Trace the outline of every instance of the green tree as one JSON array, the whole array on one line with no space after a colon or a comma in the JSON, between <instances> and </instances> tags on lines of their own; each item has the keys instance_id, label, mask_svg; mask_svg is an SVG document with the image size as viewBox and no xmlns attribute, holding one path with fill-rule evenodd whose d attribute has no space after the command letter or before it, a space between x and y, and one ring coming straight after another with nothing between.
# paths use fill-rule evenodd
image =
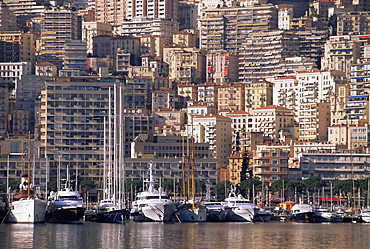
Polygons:
<instances>
[{"instance_id":1,"label":"green tree","mask_svg":"<svg viewBox=\"0 0 370 249\"><path fill-rule=\"evenodd\" d=\"M325 186L325 182L319 177L315 176L310 176L310 177L306 179L303 181L307 189L311 190L315 188L320 188L324 186Z\"/></svg>"},{"instance_id":2,"label":"green tree","mask_svg":"<svg viewBox=\"0 0 370 249\"><path fill-rule=\"evenodd\" d=\"M96 188L97 188L97 184L93 180L89 179L85 179L85 180L80 181L80 185L82 190L83 193L84 191L84 193Z\"/></svg>"},{"instance_id":3,"label":"green tree","mask_svg":"<svg viewBox=\"0 0 370 249\"><path fill-rule=\"evenodd\" d=\"M289 184L290 180L287 178L282 178L276 181L271 184L270 189L273 192L277 192L283 189L283 185L284 183L284 188L285 190L288 189Z\"/></svg>"},{"instance_id":4,"label":"green tree","mask_svg":"<svg viewBox=\"0 0 370 249\"><path fill-rule=\"evenodd\" d=\"M232 185L230 181L227 180L222 182L217 183L214 189L215 195L216 193L217 198L224 198L225 196L225 187L227 192L229 190L231 185Z\"/></svg>"},{"instance_id":5,"label":"green tree","mask_svg":"<svg viewBox=\"0 0 370 249\"><path fill-rule=\"evenodd\" d=\"M291 190L292 191L297 191L297 193L301 193L302 191L306 190L306 185L301 181L289 181L287 184L287 189Z\"/></svg>"},{"instance_id":6,"label":"green tree","mask_svg":"<svg viewBox=\"0 0 370 249\"><path fill-rule=\"evenodd\" d=\"M260 190L262 185L262 182L257 178L249 178L251 179L243 180L240 184L240 190L242 195L246 195L249 191L249 194L252 195L251 191L253 191L253 185L255 190Z\"/></svg>"},{"instance_id":7,"label":"green tree","mask_svg":"<svg viewBox=\"0 0 370 249\"><path fill-rule=\"evenodd\" d=\"M347 180L344 180L337 183L333 189L333 194L338 194L339 192L343 192L347 194L347 195L351 193L352 193L353 185L353 183L351 179ZM359 184L358 181L354 181L355 188L357 188Z\"/></svg>"},{"instance_id":8,"label":"green tree","mask_svg":"<svg viewBox=\"0 0 370 249\"><path fill-rule=\"evenodd\" d=\"M54 180L48 183L48 190L51 191L57 191L57 180Z\"/></svg>"},{"instance_id":9,"label":"green tree","mask_svg":"<svg viewBox=\"0 0 370 249\"><path fill-rule=\"evenodd\" d=\"M19 188L20 182L13 180L11 181L9 181L9 186L11 190L11 191L18 190ZM5 183L1 185L0 186L0 192L7 192L7 184Z\"/></svg>"}]
</instances>

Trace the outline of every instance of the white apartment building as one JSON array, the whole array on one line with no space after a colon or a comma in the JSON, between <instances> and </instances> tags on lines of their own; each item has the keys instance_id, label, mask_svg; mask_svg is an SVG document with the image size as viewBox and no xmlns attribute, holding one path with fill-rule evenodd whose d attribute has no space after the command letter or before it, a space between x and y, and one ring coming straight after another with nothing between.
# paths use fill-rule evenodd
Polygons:
<instances>
[{"instance_id":1,"label":"white apartment building","mask_svg":"<svg viewBox=\"0 0 370 249\"><path fill-rule=\"evenodd\" d=\"M230 118L219 115L214 115L209 115L199 116L193 118L193 123L188 125L188 135L194 137L195 143L201 143L206 142L210 144L209 148L217 159L218 167L226 167L228 163L228 157L230 156L232 149L232 131L231 124L232 120Z\"/></svg>"},{"instance_id":2,"label":"white apartment building","mask_svg":"<svg viewBox=\"0 0 370 249\"><path fill-rule=\"evenodd\" d=\"M280 138L279 135L281 132L288 133L288 138L290 132L290 138L295 136L294 132L290 130L295 124L294 115L292 110L279 106L273 105L268 106L260 108L252 111L250 115L247 120L247 132L263 132L265 137L266 138L271 140L274 142L279 142Z\"/></svg>"},{"instance_id":3,"label":"white apartment building","mask_svg":"<svg viewBox=\"0 0 370 249\"><path fill-rule=\"evenodd\" d=\"M217 107L208 105L203 103L194 103L193 101L189 101L188 104L187 108L187 112L188 124L191 124L193 120L194 117L206 115L213 115L217 114Z\"/></svg>"},{"instance_id":4,"label":"white apartment building","mask_svg":"<svg viewBox=\"0 0 370 249\"><path fill-rule=\"evenodd\" d=\"M178 20L178 10L179 0L154 0L150 1L138 0L130 0L124 1L126 4L126 19L131 20L138 18L159 19L165 19Z\"/></svg>"},{"instance_id":5,"label":"white apartment building","mask_svg":"<svg viewBox=\"0 0 370 249\"><path fill-rule=\"evenodd\" d=\"M31 74L31 63L29 62L0 62L0 83L11 84L15 84L15 88L17 83L20 78L21 80L22 75L26 75Z\"/></svg>"},{"instance_id":6,"label":"white apartment building","mask_svg":"<svg viewBox=\"0 0 370 249\"><path fill-rule=\"evenodd\" d=\"M293 19L293 5L283 4L279 4L278 7L278 28L281 29L286 30L290 30L291 28L291 19Z\"/></svg>"},{"instance_id":7,"label":"white apartment building","mask_svg":"<svg viewBox=\"0 0 370 249\"><path fill-rule=\"evenodd\" d=\"M324 71L318 70L307 71L298 73L294 76L290 76L276 79L272 82L275 82L273 91L274 95L273 102L275 105L279 105L286 108L293 109L297 121L298 121L300 105L303 103L310 102L310 103L330 100L330 94L337 92L337 87L345 82L345 73L337 70Z\"/></svg>"}]
</instances>

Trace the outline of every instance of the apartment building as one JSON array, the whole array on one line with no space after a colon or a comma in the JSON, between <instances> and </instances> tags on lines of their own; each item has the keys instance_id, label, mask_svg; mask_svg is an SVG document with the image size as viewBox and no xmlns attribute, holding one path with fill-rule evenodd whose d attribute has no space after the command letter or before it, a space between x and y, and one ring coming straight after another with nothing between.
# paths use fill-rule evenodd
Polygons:
<instances>
[{"instance_id":1,"label":"apartment building","mask_svg":"<svg viewBox=\"0 0 370 249\"><path fill-rule=\"evenodd\" d=\"M35 35L32 33L26 33L15 31L0 31L0 62L30 62L33 67L36 61L35 48Z\"/></svg>"},{"instance_id":2,"label":"apartment building","mask_svg":"<svg viewBox=\"0 0 370 249\"><path fill-rule=\"evenodd\" d=\"M111 1L101 0L96 0L95 3L95 20L100 23L105 23L114 26L120 25L126 18L126 1L116 0Z\"/></svg>"},{"instance_id":3,"label":"apartment building","mask_svg":"<svg viewBox=\"0 0 370 249\"><path fill-rule=\"evenodd\" d=\"M257 5L238 7L223 7L211 9L203 9L203 16L199 19L200 25L201 41L200 46L208 51L214 51L225 50L237 52L242 46L242 44L248 36L248 30L263 30L278 29L278 11L277 7L271 4L260 4L262 5Z\"/></svg>"},{"instance_id":4,"label":"apartment building","mask_svg":"<svg viewBox=\"0 0 370 249\"><path fill-rule=\"evenodd\" d=\"M218 95L219 85L215 83L209 82L208 82L201 84L197 85L197 92L198 94L197 99L199 103L203 103L204 104L213 106L217 107L218 105Z\"/></svg>"},{"instance_id":5,"label":"apartment building","mask_svg":"<svg viewBox=\"0 0 370 249\"><path fill-rule=\"evenodd\" d=\"M219 167L224 167L225 169L228 162L228 157L230 156L232 149L232 138L231 119L220 115L213 115L211 114L202 116L194 117L192 124L188 124L188 134L194 138L196 143L201 143L205 142L210 144L209 148L213 156L217 158L217 163Z\"/></svg>"},{"instance_id":6,"label":"apartment building","mask_svg":"<svg viewBox=\"0 0 370 249\"><path fill-rule=\"evenodd\" d=\"M49 62L43 62L41 63L37 63L35 66L35 75L43 77L53 77L58 76L58 70L57 65L55 65Z\"/></svg>"},{"instance_id":7,"label":"apartment building","mask_svg":"<svg viewBox=\"0 0 370 249\"><path fill-rule=\"evenodd\" d=\"M332 143L344 145L351 150L355 149L359 147L368 147L370 142L370 130L368 124L360 125L356 124L352 124L351 125L349 121L347 124L340 124L328 127L328 141Z\"/></svg>"},{"instance_id":8,"label":"apartment building","mask_svg":"<svg viewBox=\"0 0 370 249\"><path fill-rule=\"evenodd\" d=\"M253 153L253 162L251 166L253 170L253 175L259 178L263 184L263 188L267 189L272 183L280 179L284 178L288 178L288 150L279 149L271 148L267 149L264 147L260 148L258 145L257 148Z\"/></svg>"},{"instance_id":9,"label":"apartment building","mask_svg":"<svg viewBox=\"0 0 370 249\"><path fill-rule=\"evenodd\" d=\"M87 63L87 47L85 41L77 40L65 40L64 50L63 67L59 72L59 76L63 77L80 76L85 76L88 74Z\"/></svg>"},{"instance_id":10,"label":"apartment building","mask_svg":"<svg viewBox=\"0 0 370 249\"><path fill-rule=\"evenodd\" d=\"M182 130L186 120L185 115L185 111L181 110L167 108L164 108L153 111L154 121L154 125L157 126L161 126L172 127L175 132L179 132Z\"/></svg>"},{"instance_id":11,"label":"apartment building","mask_svg":"<svg viewBox=\"0 0 370 249\"><path fill-rule=\"evenodd\" d=\"M330 124L333 125L341 124L341 123L345 122L344 117L345 119L346 111L347 99L348 99L350 91L350 85L348 84L344 84L342 85L338 85L337 88L338 89L336 93L332 93L330 96L330 104L331 114L330 116L331 120Z\"/></svg>"},{"instance_id":12,"label":"apartment building","mask_svg":"<svg viewBox=\"0 0 370 249\"><path fill-rule=\"evenodd\" d=\"M126 19L130 20L134 20L138 18L157 19L168 19L177 21L178 17L178 8L179 0L159 0L149 1L135 0L131 0L126 2Z\"/></svg>"},{"instance_id":13,"label":"apartment building","mask_svg":"<svg viewBox=\"0 0 370 249\"><path fill-rule=\"evenodd\" d=\"M221 84L221 85L238 81L238 74L239 55L236 53L221 50L219 51L207 52L206 59L207 68L206 77L206 81Z\"/></svg>"},{"instance_id":14,"label":"apartment building","mask_svg":"<svg viewBox=\"0 0 370 249\"><path fill-rule=\"evenodd\" d=\"M10 94L9 89L7 86L3 85L4 86L0 86L0 136L4 136L8 130L8 121L7 123L9 112L9 98Z\"/></svg>"},{"instance_id":15,"label":"apartment building","mask_svg":"<svg viewBox=\"0 0 370 249\"><path fill-rule=\"evenodd\" d=\"M300 45L295 32L282 30L278 31L272 31L267 30L263 31L254 31L249 33L248 37L245 38L239 50L240 51L239 68L239 82L247 83L261 79L268 79L283 75L290 69L285 61L286 58L296 57L299 56L299 47Z\"/></svg>"},{"instance_id":16,"label":"apartment building","mask_svg":"<svg viewBox=\"0 0 370 249\"><path fill-rule=\"evenodd\" d=\"M173 20L167 19L148 19L145 18L141 19L135 19L135 21L126 20L122 21L122 24L114 28L115 33L122 36L131 36L140 37L150 35L164 37L164 45L173 43L173 33L179 31L179 26L178 22Z\"/></svg>"},{"instance_id":17,"label":"apartment building","mask_svg":"<svg viewBox=\"0 0 370 249\"><path fill-rule=\"evenodd\" d=\"M252 168L250 164L250 159L248 153L243 152L241 153L236 153L230 156L228 165L229 179L228 179L231 183L233 185L240 184L242 181L247 179L247 175L249 179L252 175Z\"/></svg>"},{"instance_id":18,"label":"apartment building","mask_svg":"<svg viewBox=\"0 0 370 249\"><path fill-rule=\"evenodd\" d=\"M218 96L217 98L218 110L228 109L229 110L239 110L244 111L245 109L245 84L237 83L229 83L231 84L227 84L219 85L218 88L218 93L217 91Z\"/></svg>"},{"instance_id":19,"label":"apartment building","mask_svg":"<svg viewBox=\"0 0 370 249\"><path fill-rule=\"evenodd\" d=\"M250 83L246 83L245 86L245 112L249 112L256 109L267 106L272 105L273 99L273 83L263 80L259 80Z\"/></svg>"},{"instance_id":20,"label":"apartment building","mask_svg":"<svg viewBox=\"0 0 370 249\"><path fill-rule=\"evenodd\" d=\"M293 9L294 11L293 5L285 4L279 4L278 7L278 28L284 30L290 30L291 28L291 20L293 17Z\"/></svg>"},{"instance_id":21,"label":"apartment building","mask_svg":"<svg viewBox=\"0 0 370 249\"><path fill-rule=\"evenodd\" d=\"M18 30L17 25L17 17L9 6L2 1L1 0L0 7L0 31L16 31Z\"/></svg>"},{"instance_id":22,"label":"apartment building","mask_svg":"<svg viewBox=\"0 0 370 249\"><path fill-rule=\"evenodd\" d=\"M298 118L299 126L299 141L311 141L313 140L326 141L328 137L328 128L330 125L330 103L326 102L303 102L300 104L299 119Z\"/></svg>"},{"instance_id":23,"label":"apartment building","mask_svg":"<svg viewBox=\"0 0 370 249\"><path fill-rule=\"evenodd\" d=\"M369 12L353 11L344 12L339 12L337 15L337 34L338 36L349 35L365 35L369 33L370 31L370 16Z\"/></svg>"},{"instance_id":24,"label":"apartment building","mask_svg":"<svg viewBox=\"0 0 370 249\"><path fill-rule=\"evenodd\" d=\"M111 56L112 55L114 59L118 54L122 53L126 54L130 54L130 65L131 65L135 66L140 65L141 60L140 55L141 57L140 44L140 38L136 37L128 36L115 36L110 39Z\"/></svg>"},{"instance_id":25,"label":"apartment building","mask_svg":"<svg viewBox=\"0 0 370 249\"><path fill-rule=\"evenodd\" d=\"M142 55L148 55L154 57L158 57L163 58L163 45L164 47L166 41L164 36L156 35L145 35L140 37L140 41L141 47L140 45Z\"/></svg>"},{"instance_id":26,"label":"apartment building","mask_svg":"<svg viewBox=\"0 0 370 249\"><path fill-rule=\"evenodd\" d=\"M192 32L185 30L181 30L183 31L175 32L173 34L173 43L181 45L185 47L197 47L198 49L199 45L197 44L198 36L196 30L192 30Z\"/></svg>"},{"instance_id":27,"label":"apartment building","mask_svg":"<svg viewBox=\"0 0 370 249\"><path fill-rule=\"evenodd\" d=\"M191 100L193 101L197 101L197 86L193 84L191 84L181 83L177 85L177 92L179 108L184 108L188 105L187 102Z\"/></svg>"},{"instance_id":28,"label":"apartment building","mask_svg":"<svg viewBox=\"0 0 370 249\"><path fill-rule=\"evenodd\" d=\"M325 153L317 151L303 153L299 155L299 166L302 172L302 178L306 179L311 176L316 176L320 177L323 181L338 181L354 179L364 179L369 177L369 153L358 153L354 151L350 150L351 151L345 150L347 151L333 151Z\"/></svg>"},{"instance_id":29,"label":"apartment building","mask_svg":"<svg viewBox=\"0 0 370 249\"><path fill-rule=\"evenodd\" d=\"M64 55L65 47L65 42L68 40L81 40L82 36L82 19L74 9L69 7L55 8L56 7L46 10L45 9L44 17L41 23L41 40L40 55L37 62L49 62L57 65L59 69L63 66L62 64Z\"/></svg>"},{"instance_id":30,"label":"apartment building","mask_svg":"<svg viewBox=\"0 0 370 249\"><path fill-rule=\"evenodd\" d=\"M188 48L175 44L170 44L163 47L163 61L169 64L169 79L174 82L182 84L184 83L189 84L189 83L198 84L205 82L205 73L206 59L205 55L204 50L193 48Z\"/></svg>"},{"instance_id":31,"label":"apartment building","mask_svg":"<svg viewBox=\"0 0 370 249\"><path fill-rule=\"evenodd\" d=\"M152 77L148 76L134 76L132 77L127 77L125 81L124 79L120 80L121 85L123 88L123 93L122 91L123 97L122 106L127 109L136 110L141 109L152 110L152 87L153 81Z\"/></svg>"},{"instance_id":32,"label":"apartment building","mask_svg":"<svg viewBox=\"0 0 370 249\"><path fill-rule=\"evenodd\" d=\"M322 69L327 70L337 70L345 72L348 77L350 75L351 65L358 62L356 61L361 58L361 42L357 39L353 38L353 39L349 36L332 36L327 41L325 45L325 50L324 57L322 61Z\"/></svg>"},{"instance_id":33,"label":"apartment building","mask_svg":"<svg viewBox=\"0 0 370 249\"><path fill-rule=\"evenodd\" d=\"M314 25L314 26L319 27L327 27L329 22L329 8L331 8L335 7L335 3L334 1L320 0L315 0L309 3L310 12L309 14L312 19L313 19Z\"/></svg>"},{"instance_id":34,"label":"apartment building","mask_svg":"<svg viewBox=\"0 0 370 249\"><path fill-rule=\"evenodd\" d=\"M188 101L187 112L188 124L190 124L193 122L193 118L199 116L209 115L213 115L217 114L217 107L212 105L208 105L204 103L200 103L191 101Z\"/></svg>"},{"instance_id":35,"label":"apartment building","mask_svg":"<svg viewBox=\"0 0 370 249\"><path fill-rule=\"evenodd\" d=\"M292 110L283 107L272 105L267 106L259 108L255 110L251 111L251 114L248 118L246 132L263 132L265 139L275 142L280 142L280 135L282 131L290 135L288 141L294 139L296 135L290 128L295 125L294 115Z\"/></svg>"},{"instance_id":36,"label":"apartment building","mask_svg":"<svg viewBox=\"0 0 370 249\"><path fill-rule=\"evenodd\" d=\"M274 103L284 107L293 109L296 117L299 117L299 110L301 103L308 102L315 102L324 101L329 102L331 94L337 94L338 90L338 86L345 84L345 73L341 71L335 70L326 71L320 70L310 70L310 71L297 72L295 76L284 77L275 79L274 90Z\"/></svg>"},{"instance_id":37,"label":"apartment building","mask_svg":"<svg viewBox=\"0 0 370 249\"><path fill-rule=\"evenodd\" d=\"M175 107L175 91L169 89L165 89L163 88L161 89L152 91L152 109L153 111L165 108L174 109Z\"/></svg>"},{"instance_id":38,"label":"apartment building","mask_svg":"<svg viewBox=\"0 0 370 249\"><path fill-rule=\"evenodd\" d=\"M83 21L82 24L82 40L86 42L87 46L87 53L93 54L93 37L103 35L112 35L112 25L108 23L92 22L87 22Z\"/></svg>"},{"instance_id":39,"label":"apartment building","mask_svg":"<svg viewBox=\"0 0 370 249\"><path fill-rule=\"evenodd\" d=\"M10 84L8 85L13 87L11 88L16 88L16 86L17 82L21 79L22 75L27 75L32 73L31 63L29 62L0 62L0 83Z\"/></svg>"}]
</instances>

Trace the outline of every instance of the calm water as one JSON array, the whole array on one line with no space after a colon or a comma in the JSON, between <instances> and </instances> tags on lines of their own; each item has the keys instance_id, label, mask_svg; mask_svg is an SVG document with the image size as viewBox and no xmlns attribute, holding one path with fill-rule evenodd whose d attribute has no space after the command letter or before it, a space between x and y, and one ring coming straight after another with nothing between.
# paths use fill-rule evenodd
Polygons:
<instances>
[{"instance_id":1,"label":"calm water","mask_svg":"<svg viewBox=\"0 0 370 249\"><path fill-rule=\"evenodd\" d=\"M131 223L127 225L88 223L78 225L60 224L41 224L37 225L5 224L0 224L0 248L104 248L226 248L370 248L370 224L354 224L350 223L330 224L303 224L288 222L271 222L269 223L201 223L197 224L187 223L180 224L140 223Z\"/></svg>"}]
</instances>

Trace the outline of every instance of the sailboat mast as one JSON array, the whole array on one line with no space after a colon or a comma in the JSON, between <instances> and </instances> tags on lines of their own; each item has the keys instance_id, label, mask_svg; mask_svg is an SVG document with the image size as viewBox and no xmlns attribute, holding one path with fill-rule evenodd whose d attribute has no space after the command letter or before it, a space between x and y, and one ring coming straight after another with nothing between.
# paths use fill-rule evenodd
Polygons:
<instances>
[{"instance_id":1,"label":"sailboat mast","mask_svg":"<svg viewBox=\"0 0 370 249\"><path fill-rule=\"evenodd\" d=\"M181 160L182 168L182 192L183 198L185 198L186 190L185 179L186 181L185 176L185 164L186 166L185 159L185 144L184 139L185 141L185 137L184 135L186 134L182 134L182 162Z\"/></svg>"},{"instance_id":2,"label":"sailboat mast","mask_svg":"<svg viewBox=\"0 0 370 249\"><path fill-rule=\"evenodd\" d=\"M192 135L191 140L191 164L192 176L191 174L192 180L192 194L193 206L194 208L195 196L195 158L194 139Z\"/></svg>"},{"instance_id":3,"label":"sailboat mast","mask_svg":"<svg viewBox=\"0 0 370 249\"><path fill-rule=\"evenodd\" d=\"M104 136L103 134L104 139L103 144L104 148L103 153L104 160L103 158L103 199L107 199L106 195L107 185L106 171L107 169L107 162L106 157L107 159L106 146L106 118L104 115L103 124L103 128Z\"/></svg>"},{"instance_id":4,"label":"sailboat mast","mask_svg":"<svg viewBox=\"0 0 370 249\"><path fill-rule=\"evenodd\" d=\"M109 88L109 94L108 119L108 159L108 192L109 200L111 197L111 193L110 193L112 185L112 173L111 169L112 165L112 157L111 152L112 154L111 141L112 130L111 123L111 88Z\"/></svg>"},{"instance_id":5,"label":"sailboat mast","mask_svg":"<svg viewBox=\"0 0 370 249\"><path fill-rule=\"evenodd\" d=\"M31 188L30 190L31 186L30 181L31 181L30 174L31 173L30 166L31 168L30 155L31 151L30 150L30 135L29 133L28 140L28 183L27 194L29 198L31 194Z\"/></svg>"},{"instance_id":6,"label":"sailboat mast","mask_svg":"<svg viewBox=\"0 0 370 249\"><path fill-rule=\"evenodd\" d=\"M113 192L115 203L116 204L117 204L116 201L120 198L116 198L117 192L118 177L117 168L118 160L117 151L117 136L118 132L117 127L117 91L116 84L114 84L114 86L113 91L114 89L113 96L114 96L113 103L114 103L113 110L113 116L114 114L113 123L113 159L114 157L113 166Z\"/></svg>"}]
</instances>

